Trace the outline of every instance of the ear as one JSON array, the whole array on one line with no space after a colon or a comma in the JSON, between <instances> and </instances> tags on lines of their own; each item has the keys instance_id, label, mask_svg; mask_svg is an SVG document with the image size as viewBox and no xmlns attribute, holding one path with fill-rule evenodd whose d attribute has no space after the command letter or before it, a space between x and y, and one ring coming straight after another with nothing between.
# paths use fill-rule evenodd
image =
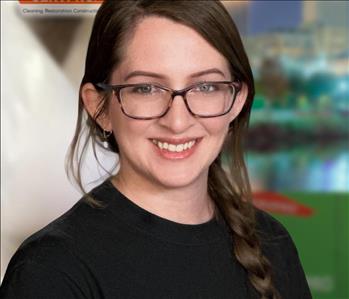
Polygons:
<instances>
[{"instance_id":1,"label":"ear","mask_svg":"<svg viewBox=\"0 0 349 299\"><path fill-rule=\"evenodd\" d=\"M103 96L98 92L92 83L87 83L82 86L81 91L81 95L84 106L86 110L91 117L96 120L99 126L106 131L111 131L112 127L110 119L108 115L108 113L103 113L99 115L97 119L95 119L95 115L100 107L102 99L103 101Z\"/></svg>"},{"instance_id":2,"label":"ear","mask_svg":"<svg viewBox=\"0 0 349 299\"><path fill-rule=\"evenodd\" d=\"M235 101L233 105L232 109L230 112L230 122L234 120L236 118L243 108L243 107L245 104L248 94L248 88L246 84L245 83L241 83L242 85L240 90L236 96Z\"/></svg>"}]
</instances>

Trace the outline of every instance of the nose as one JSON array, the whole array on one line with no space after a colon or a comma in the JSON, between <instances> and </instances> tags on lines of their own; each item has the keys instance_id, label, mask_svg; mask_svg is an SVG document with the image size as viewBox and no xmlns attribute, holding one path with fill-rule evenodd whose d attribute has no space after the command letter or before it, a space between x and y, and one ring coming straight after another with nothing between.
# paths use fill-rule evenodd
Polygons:
<instances>
[{"instance_id":1,"label":"nose","mask_svg":"<svg viewBox=\"0 0 349 299\"><path fill-rule=\"evenodd\" d=\"M193 125L195 121L195 117L189 112L186 106L184 99L182 95L176 95L173 99L170 107L168 112L163 117L159 119L159 124L165 127L174 133L177 134L184 132Z\"/></svg>"}]
</instances>

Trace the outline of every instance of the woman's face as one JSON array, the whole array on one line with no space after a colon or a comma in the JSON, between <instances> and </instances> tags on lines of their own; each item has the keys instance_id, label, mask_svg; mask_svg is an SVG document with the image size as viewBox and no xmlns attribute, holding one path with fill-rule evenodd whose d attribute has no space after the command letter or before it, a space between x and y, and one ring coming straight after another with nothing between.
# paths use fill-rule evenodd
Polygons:
<instances>
[{"instance_id":1,"label":"woman's face","mask_svg":"<svg viewBox=\"0 0 349 299\"><path fill-rule=\"evenodd\" d=\"M209 167L219 153L228 130L229 123L233 120L240 111L247 95L245 86L238 95L233 108L230 113L220 117L212 118L196 118L189 113L181 96L176 96L168 113L160 119L146 120L138 120L129 118L122 113L119 103L115 96L110 103L108 113L109 127L113 132L118 143L120 152L120 168L119 175L125 180L131 180L136 184L148 183L163 188L175 188L187 186L191 184L207 182L207 176ZM110 84L147 83L153 83L178 90L200 81L229 81L231 77L226 59L194 30L186 26L161 17L148 17L141 21L137 26L133 36L126 45L125 54L121 63L115 70L112 75ZM167 143L169 147L182 150L178 152L159 148L159 143ZM193 147L183 150L181 144L185 148L190 145Z\"/></svg>"}]
</instances>

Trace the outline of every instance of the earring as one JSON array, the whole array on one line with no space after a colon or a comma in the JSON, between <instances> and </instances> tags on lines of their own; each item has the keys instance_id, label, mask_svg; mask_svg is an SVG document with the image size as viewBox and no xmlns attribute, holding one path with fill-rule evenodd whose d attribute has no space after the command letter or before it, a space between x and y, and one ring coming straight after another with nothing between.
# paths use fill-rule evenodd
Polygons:
<instances>
[{"instance_id":1,"label":"earring","mask_svg":"<svg viewBox=\"0 0 349 299\"><path fill-rule=\"evenodd\" d=\"M112 131L109 131L103 130L103 139L106 140L107 140L112 133Z\"/></svg>"},{"instance_id":2,"label":"earring","mask_svg":"<svg viewBox=\"0 0 349 299\"><path fill-rule=\"evenodd\" d=\"M103 146L104 148L108 148L108 141L107 141L110 136L111 136L112 132L113 131L107 131L103 130Z\"/></svg>"}]
</instances>

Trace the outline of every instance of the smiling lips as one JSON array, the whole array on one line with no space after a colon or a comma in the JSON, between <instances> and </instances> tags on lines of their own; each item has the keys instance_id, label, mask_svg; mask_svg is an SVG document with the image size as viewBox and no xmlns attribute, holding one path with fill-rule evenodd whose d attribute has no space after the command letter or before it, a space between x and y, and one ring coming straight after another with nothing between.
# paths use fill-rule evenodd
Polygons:
<instances>
[{"instance_id":1,"label":"smiling lips","mask_svg":"<svg viewBox=\"0 0 349 299\"><path fill-rule=\"evenodd\" d=\"M192 147L196 142L196 140L195 139L184 143L176 144L166 142L162 142L155 139L153 139L152 142L156 145L162 150L163 149L172 152L182 152L185 150L192 148Z\"/></svg>"},{"instance_id":2,"label":"smiling lips","mask_svg":"<svg viewBox=\"0 0 349 299\"><path fill-rule=\"evenodd\" d=\"M196 139L168 140L164 140L152 139L153 144L158 148L158 153L163 157L169 159L181 159L185 158L189 156L193 153L195 146L198 142L200 140Z\"/></svg>"}]
</instances>

